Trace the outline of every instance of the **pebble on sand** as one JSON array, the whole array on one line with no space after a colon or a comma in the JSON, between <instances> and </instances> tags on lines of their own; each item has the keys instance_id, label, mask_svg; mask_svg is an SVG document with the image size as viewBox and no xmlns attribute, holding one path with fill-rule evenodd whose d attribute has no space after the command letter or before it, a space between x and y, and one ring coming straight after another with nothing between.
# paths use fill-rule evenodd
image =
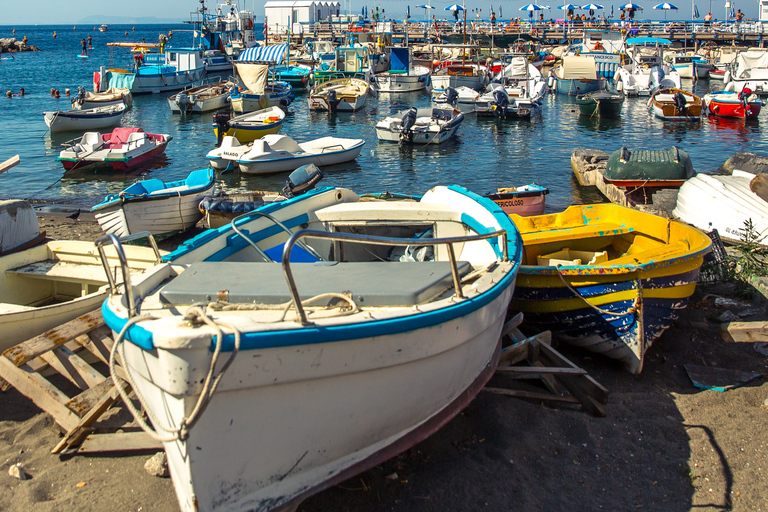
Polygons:
<instances>
[{"instance_id":1,"label":"pebble on sand","mask_svg":"<svg viewBox=\"0 0 768 512\"><path fill-rule=\"evenodd\" d=\"M31 477L23 468L20 463L10 466L8 473L11 476L16 478L20 480L27 480L31 478Z\"/></svg>"}]
</instances>

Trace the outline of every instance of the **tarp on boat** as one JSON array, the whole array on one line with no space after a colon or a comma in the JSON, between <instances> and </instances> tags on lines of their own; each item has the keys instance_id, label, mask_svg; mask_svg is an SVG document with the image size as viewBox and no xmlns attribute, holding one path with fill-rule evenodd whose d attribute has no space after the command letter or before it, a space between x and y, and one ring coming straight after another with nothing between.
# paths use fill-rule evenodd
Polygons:
<instances>
[{"instance_id":1,"label":"tarp on boat","mask_svg":"<svg viewBox=\"0 0 768 512\"><path fill-rule=\"evenodd\" d=\"M557 76L558 79L572 80L577 79L588 79L595 80L598 78L596 70L595 59L587 56L564 56L562 67L560 68L561 76Z\"/></svg>"},{"instance_id":2,"label":"tarp on boat","mask_svg":"<svg viewBox=\"0 0 768 512\"><path fill-rule=\"evenodd\" d=\"M268 76L269 66L265 64L256 64L237 62L235 64L238 73L241 79L248 90L254 93L263 94L264 92Z\"/></svg>"},{"instance_id":3,"label":"tarp on boat","mask_svg":"<svg viewBox=\"0 0 768 512\"><path fill-rule=\"evenodd\" d=\"M112 87L102 92L95 92L85 91L81 103L88 101L108 101L122 99L128 109L132 108L132 95L130 89L126 88L119 88Z\"/></svg>"},{"instance_id":4,"label":"tarp on boat","mask_svg":"<svg viewBox=\"0 0 768 512\"><path fill-rule=\"evenodd\" d=\"M269 45L265 46L248 48L240 53L237 60L240 62L261 62L279 64L285 59L288 51L288 45Z\"/></svg>"},{"instance_id":5,"label":"tarp on boat","mask_svg":"<svg viewBox=\"0 0 768 512\"><path fill-rule=\"evenodd\" d=\"M408 48L396 47L392 47L390 50L390 71L408 71L409 69L410 56Z\"/></svg>"},{"instance_id":6,"label":"tarp on boat","mask_svg":"<svg viewBox=\"0 0 768 512\"><path fill-rule=\"evenodd\" d=\"M108 82L107 84L110 89L112 88L125 89L132 90L135 78L135 75L132 73L123 73L111 72L107 71L108 78Z\"/></svg>"},{"instance_id":7,"label":"tarp on boat","mask_svg":"<svg viewBox=\"0 0 768 512\"><path fill-rule=\"evenodd\" d=\"M768 78L768 52L764 51L747 51L739 53L736 59L736 72L734 76L737 78L760 78L758 79Z\"/></svg>"}]
</instances>

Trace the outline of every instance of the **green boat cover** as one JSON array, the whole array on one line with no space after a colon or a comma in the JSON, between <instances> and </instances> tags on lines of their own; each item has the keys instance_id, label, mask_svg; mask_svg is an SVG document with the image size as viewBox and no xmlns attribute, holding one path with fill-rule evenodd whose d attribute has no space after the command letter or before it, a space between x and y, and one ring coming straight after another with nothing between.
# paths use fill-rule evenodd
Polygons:
<instances>
[{"instance_id":1,"label":"green boat cover","mask_svg":"<svg viewBox=\"0 0 768 512\"><path fill-rule=\"evenodd\" d=\"M674 146L667 150L641 150L631 151L625 147L613 152L608 160L604 178L608 181L637 180L686 180L695 175L689 155L684 151Z\"/></svg>"}]
</instances>

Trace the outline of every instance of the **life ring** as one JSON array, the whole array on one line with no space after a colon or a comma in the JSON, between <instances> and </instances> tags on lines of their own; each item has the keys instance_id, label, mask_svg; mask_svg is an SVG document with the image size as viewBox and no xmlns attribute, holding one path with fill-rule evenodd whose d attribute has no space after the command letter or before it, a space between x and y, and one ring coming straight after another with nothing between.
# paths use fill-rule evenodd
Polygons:
<instances>
[{"instance_id":1,"label":"life ring","mask_svg":"<svg viewBox=\"0 0 768 512\"><path fill-rule=\"evenodd\" d=\"M593 50L597 51L601 51L605 50L604 46L598 41L597 41L593 49Z\"/></svg>"}]
</instances>

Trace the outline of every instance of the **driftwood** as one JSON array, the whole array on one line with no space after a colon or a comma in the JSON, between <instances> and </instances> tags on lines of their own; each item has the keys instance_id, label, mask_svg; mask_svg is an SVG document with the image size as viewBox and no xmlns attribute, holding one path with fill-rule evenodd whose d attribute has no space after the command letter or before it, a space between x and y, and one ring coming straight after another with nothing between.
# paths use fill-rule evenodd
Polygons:
<instances>
[{"instance_id":1,"label":"driftwood","mask_svg":"<svg viewBox=\"0 0 768 512\"><path fill-rule=\"evenodd\" d=\"M753 192L765 201L768 201L768 174L764 173L760 173L755 176L750 182L750 190Z\"/></svg>"},{"instance_id":2,"label":"driftwood","mask_svg":"<svg viewBox=\"0 0 768 512\"><path fill-rule=\"evenodd\" d=\"M764 321L755 321L751 322L730 322L722 325L721 330L721 337L728 342L744 342L748 343L759 342L768 342L768 322Z\"/></svg>"}]
</instances>

